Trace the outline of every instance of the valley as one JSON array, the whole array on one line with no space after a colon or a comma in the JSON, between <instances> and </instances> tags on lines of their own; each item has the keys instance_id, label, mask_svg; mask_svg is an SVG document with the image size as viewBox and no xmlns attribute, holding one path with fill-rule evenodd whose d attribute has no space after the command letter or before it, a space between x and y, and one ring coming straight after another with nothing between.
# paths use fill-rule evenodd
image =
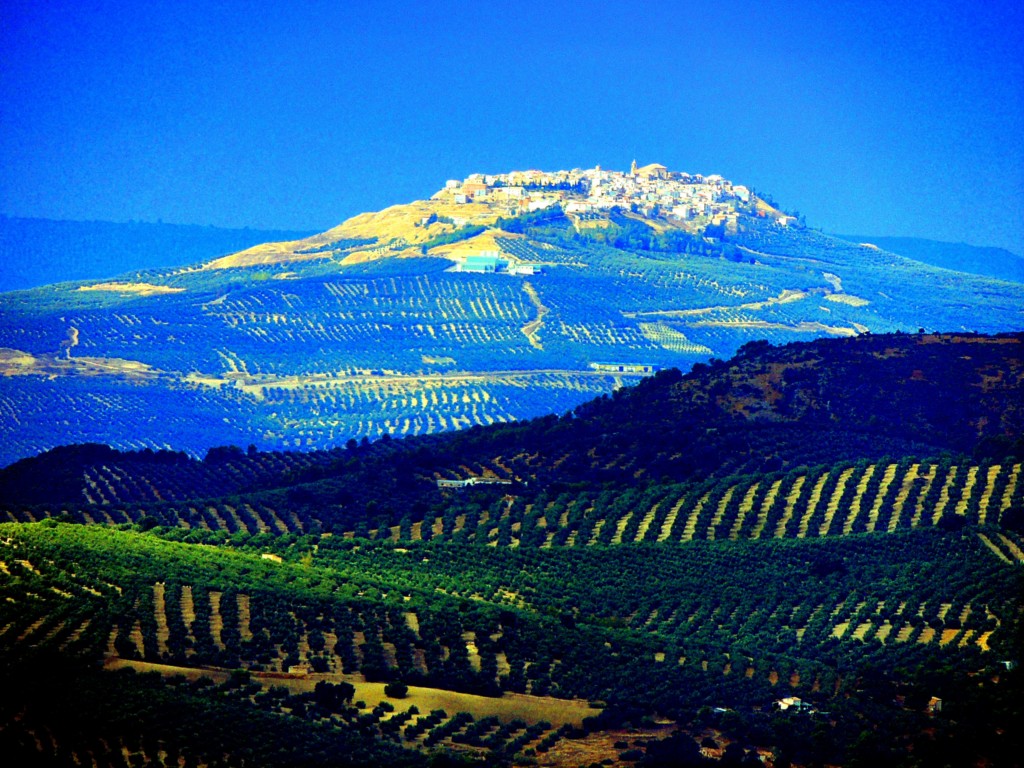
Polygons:
<instances>
[{"instance_id":1,"label":"valley","mask_svg":"<svg viewBox=\"0 0 1024 768\"><path fill-rule=\"evenodd\" d=\"M435 434L355 441L327 451L273 451L219 446L200 460L179 451L118 451L103 445L64 446L0 471L0 641L5 661L0 734L7 755L64 755L72 766L132 760L161 765L425 764L442 759L487 765L657 765L666 755L686 766L763 758L774 765L850 764L863 760L901 765L955 754L957 762L1004 761L1020 746L1011 724L1020 692L1020 612L1024 558L1022 455L1024 339L1018 334L867 334L779 346L753 341L730 360L661 372L559 414ZM55 695L71 679L72 695Z\"/></svg>"}]
</instances>

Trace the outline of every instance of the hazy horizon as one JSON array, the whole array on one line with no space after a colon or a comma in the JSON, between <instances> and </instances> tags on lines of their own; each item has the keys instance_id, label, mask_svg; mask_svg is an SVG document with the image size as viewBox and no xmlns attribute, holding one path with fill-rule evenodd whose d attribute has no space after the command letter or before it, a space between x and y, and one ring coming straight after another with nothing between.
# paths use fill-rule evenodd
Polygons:
<instances>
[{"instance_id":1,"label":"hazy horizon","mask_svg":"<svg viewBox=\"0 0 1024 768\"><path fill-rule=\"evenodd\" d=\"M160 220L129 219L125 220L107 219L59 219L43 216L19 216L0 211L0 219L20 219L46 221L58 223L130 225L166 225L172 227L219 230L227 232L239 232L250 231L256 233L277 234L297 236L302 234L315 235L341 224L343 219L323 227L311 226L291 228L265 228L248 225L228 226L191 222L179 222ZM1024 260L1024 251L1019 252L1002 246L993 246L961 239L957 240L942 240L921 236L893 234L879 232L857 233L832 231L808 221L808 227L824 232L830 236L848 240L868 238L919 240L951 245L959 245L982 249L993 248L1005 251Z\"/></svg>"},{"instance_id":2,"label":"hazy horizon","mask_svg":"<svg viewBox=\"0 0 1024 768\"><path fill-rule=\"evenodd\" d=\"M232 1L219 4L98 2L87 4L58 1L44 4L7 3L0 12L0 45L7 55L0 76L0 151L7 161L0 179L0 211L10 216L78 220L163 222L228 228L325 229L359 213L426 196L450 178L527 168L628 167L633 159L691 172L717 173L765 192L824 232L863 232L1024 250L1024 62L1024 7L1004 1L975 5L954 2L864 3L852 9L803 3L785 13L736 3L589 4L585 14L569 3L548 4L529 13L489 4L315 3L299 9L271 3L258 13Z\"/></svg>"}]
</instances>

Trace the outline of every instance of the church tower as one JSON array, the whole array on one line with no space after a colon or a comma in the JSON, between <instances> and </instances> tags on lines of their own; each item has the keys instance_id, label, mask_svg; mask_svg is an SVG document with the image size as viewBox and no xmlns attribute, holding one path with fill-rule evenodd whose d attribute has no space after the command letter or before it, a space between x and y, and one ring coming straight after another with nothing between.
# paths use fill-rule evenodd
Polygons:
<instances>
[{"instance_id":1,"label":"church tower","mask_svg":"<svg viewBox=\"0 0 1024 768\"><path fill-rule=\"evenodd\" d=\"M632 162L630 172L631 175L635 175L637 171L637 164L635 158Z\"/></svg>"}]
</instances>

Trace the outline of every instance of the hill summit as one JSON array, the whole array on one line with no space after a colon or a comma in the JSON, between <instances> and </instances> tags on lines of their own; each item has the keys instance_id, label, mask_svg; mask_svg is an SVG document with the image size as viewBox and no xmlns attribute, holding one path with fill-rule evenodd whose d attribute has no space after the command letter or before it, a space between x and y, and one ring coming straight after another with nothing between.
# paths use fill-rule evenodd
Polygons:
<instances>
[{"instance_id":1,"label":"hill summit","mask_svg":"<svg viewBox=\"0 0 1024 768\"><path fill-rule=\"evenodd\" d=\"M392 245L389 249L372 248L344 256L351 263L390 254L407 255L421 252L445 256L465 267L465 257L481 250L514 266L524 261L512 243L506 248L487 229L500 231L501 221L555 209L569 217L575 229L603 230L615 224L614 214L628 214L636 221L659 222L654 231L661 234L675 230L695 235L737 233L744 217L761 218L781 226L799 223L797 218L775 209L745 186L730 182L721 176L669 171L665 166L656 163L637 168L635 161L629 173L602 169L546 171L532 170L495 174L474 173L462 180L450 180L427 200L393 206L376 213L361 214L324 233L301 240L257 246L211 262L208 266L217 269L305 261L343 253L352 240L366 239ZM478 228L483 238L465 231Z\"/></svg>"}]
</instances>

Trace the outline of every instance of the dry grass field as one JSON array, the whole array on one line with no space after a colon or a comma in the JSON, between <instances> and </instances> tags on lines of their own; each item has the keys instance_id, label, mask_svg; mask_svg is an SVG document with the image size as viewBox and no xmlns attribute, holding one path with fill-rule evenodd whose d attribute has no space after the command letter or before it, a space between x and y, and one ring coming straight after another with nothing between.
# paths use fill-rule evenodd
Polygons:
<instances>
[{"instance_id":1,"label":"dry grass field","mask_svg":"<svg viewBox=\"0 0 1024 768\"><path fill-rule=\"evenodd\" d=\"M410 686L404 700L390 699L384 694L385 683L366 682L362 675L326 674L291 675L284 673L252 673L252 679L266 688L281 686L293 693L311 692L318 682L348 682L355 687L354 701L364 701L368 708L373 708L383 701L389 701L401 709L414 705L423 713L441 709L449 713L468 712L477 720L494 716L504 723L519 719L531 723L546 721L557 727L568 724L579 726L585 718L598 712L585 701L560 699L507 692L502 697L490 697L426 687ZM220 684L229 678L230 670L206 667L187 667L110 657L105 661L104 668L111 670L130 668L140 672L157 672L167 677L180 675L190 680L206 677Z\"/></svg>"}]
</instances>

